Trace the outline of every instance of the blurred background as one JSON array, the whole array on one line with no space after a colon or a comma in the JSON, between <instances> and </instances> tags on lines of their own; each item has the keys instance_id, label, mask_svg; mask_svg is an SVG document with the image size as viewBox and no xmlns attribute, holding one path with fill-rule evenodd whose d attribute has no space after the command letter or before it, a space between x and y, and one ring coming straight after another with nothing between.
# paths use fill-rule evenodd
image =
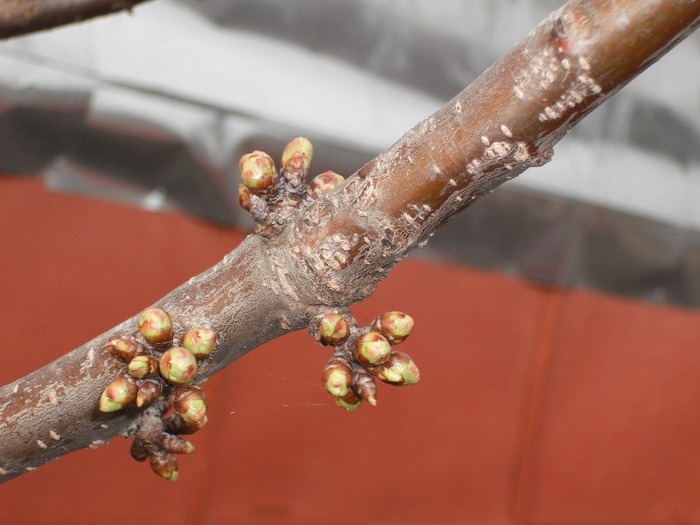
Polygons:
<instances>
[{"instance_id":1,"label":"blurred background","mask_svg":"<svg viewBox=\"0 0 700 525\"><path fill-rule=\"evenodd\" d=\"M700 41L696 33L584 121L560 143L550 164L527 172L476 203L440 231L428 246L397 266L369 300L353 310L362 323L392 308L412 314L418 325L403 347L422 369L421 383L405 390L379 385L379 405L348 414L336 408L320 384L320 374L329 353L304 333L294 333L255 350L207 383L212 422L194 438L198 451L180 460L181 480L169 485L129 458L127 441L116 437L108 447L74 453L0 487L3 523L368 523L700 523L700 423L696 415L700 394L700 142ZM249 232L252 224L236 204L237 160L244 153L259 148L278 158L286 141L302 133L315 144L313 174L331 169L348 176L451 98L563 2L552 0L433 1L305 0L155 0L126 13L4 42L0 53L0 332L32 334L5 357L0 379L5 384L53 360L157 300L185 280L217 262ZM177 247L204 238L209 249L184 257Z\"/></svg>"}]
</instances>

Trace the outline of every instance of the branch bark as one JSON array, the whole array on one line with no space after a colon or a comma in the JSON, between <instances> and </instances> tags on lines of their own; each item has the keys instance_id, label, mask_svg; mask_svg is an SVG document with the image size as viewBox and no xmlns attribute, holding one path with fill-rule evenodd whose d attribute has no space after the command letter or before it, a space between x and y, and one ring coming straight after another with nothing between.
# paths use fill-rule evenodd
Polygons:
<instances>
[{"instance_id":1,"label":"branch bark","mask_svg":"<svg viewBox=\"0 0 700 525\"><path fill-rule=\"evenodd\" d=\"M365 299L396 262L427 240L437 228L480 196L532 166L542 165L551 158L553 146L581 119L696 28L700 21L700 2L692 0L575 0L549 16L523 41L439 111L413 128L389 149L363 167L340 188L289 219L281 233L269 238L254 234L211 269L185 283L156 304L171 313L178 329L196 325L208 325L220 335L220 348L201 370L202 378L211 375L259 345L288 332L306 327L310 319L332 307L343 307ZM122 368L103 348L112 337L135 334L135 316L42 369L0 389L0 480L6 481L66 453L85 447L96 446L131 428L139 411L130 409L110 416L99 412L96 405L103 389Z\"/></svg>"},{"instance_id":2,"label":"branch bark","mask_svg":"<svg viewBox=\"0 0 700 525\"><path fill-rule=\"evenodd\" d=\"M92 18L130 9L136 5L148 0L0 0L0 38L7 38L35 32L82 21Z\"/></svg>"}]
</instances>

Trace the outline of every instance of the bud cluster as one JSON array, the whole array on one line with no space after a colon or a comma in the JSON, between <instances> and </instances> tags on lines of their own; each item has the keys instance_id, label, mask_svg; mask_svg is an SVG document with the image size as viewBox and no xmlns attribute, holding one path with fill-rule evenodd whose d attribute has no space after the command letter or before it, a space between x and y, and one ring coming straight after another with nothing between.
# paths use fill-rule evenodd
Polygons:
<instances>
[{"instance_id":1,"label":"bud cluster","mask_svg":"<svg viewBox=\"0 0 700 525\"><path fill-rule=\"evenodd\" d=\"M99 410L106 413L118 411L132 406L141 409L151 406L150 412L142 414L141 428L155 428L155 430L135 436L131 451L134 458L140 461L149 459L153 470L163 478L174 481L178 478L177 462L173 454L191 453L194 447L176 434L191 434L207 424L206 407L206 398L201 388L192 384L197 375L199 364L215 351L217 344L217 335L211 329L203 327L190 328L179 338L174 336L172 319L168 313L159 308L147 308L138 317L138 335L115 338L107 343L106 348L115 357L126 364L126 370L111 382L104 390L99 401ZM174 411L165 424L163 415L173 407ZM158 423L153 423L153 411L159 414Z\"/></svg>"},{"instance_id":2,"label":"bud cluster","mask_svg":"<svg viewBox=\"0 0 700 525\"><path fill-rule=\"evenodd\" d=\"M332 171L327 171L315 177L307 185L306 180L308 176L313 155L312 143L304 137L297 137L287 144L282 154L279 172L272 158L266 153L256 150L241 157L239 164L241 182L238 189L240 206L249 212L258 225L257 231L268 236L273 235L280 231L283 221L302 207L307 205L324 194L332 191L344 182L344 177Z\"/></svg>"},{"instance_id":3,"label":"bud cluster","mask_svg":"<svg viewBox=\"0 0 700 525\"><path fill-rule=\"evenodd\" d=\"M390 311L375 319L368 327L358 328L355 319L348 313L329 312L314 319L309 326L309 331L324 345L334 347L334 352L324 369L322 380L325 388L334 398L337 405L349 411L357 410L364 401L376 406L376 379L394 386L411 385L417 383L420 377L419 371L412 359L405 353L395 350L394 347L405 340L411 332L414 323L412 318L403 312Z\"/></svg>"}]
</instances>

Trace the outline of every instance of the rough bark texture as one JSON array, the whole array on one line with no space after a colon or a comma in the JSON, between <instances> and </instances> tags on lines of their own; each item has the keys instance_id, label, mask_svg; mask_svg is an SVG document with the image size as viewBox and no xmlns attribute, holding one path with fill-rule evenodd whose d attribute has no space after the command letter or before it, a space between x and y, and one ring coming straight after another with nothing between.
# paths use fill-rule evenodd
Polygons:
<instances>
[{"instance_id":1,"label":"rough bark texture","mask_svg":"<svg viewBox=\"0 0 700 525\"><path fill-rule=\"evenodd\" d=\"M700 24L700 0L647 0L573 1L548 17L521 43L433 116L418 124L388 150L360 169L344 186L294 216L282 233L269 239L254 234L211 269L185 283L158 302L181 328L204 324L218 332L222 344L201 374L207 377L259 345L289 331L304 328L313 316L328 308L353 304L368 296L393 265L426 240L442 224L480 196L532 166L548 162L554 145L572 126ZM100 414L96 404L105 385L124 368L104 351L103 346L111 337L136 333L135 316L44 368L0 390L0 478L4 481L71 451L99 445L132 426L136 410L110 415Z\"/></svg>"},{"instance_id":2,"label":"rough bark texture","mask_svg":"<svg viewBox=\"0 0 700 525\"><path fill-rule=\"evenodd\" d=\"M57 27L128 9L147 0L0 0L0 38L6 38Z\"/></svg>"}]
</instances>

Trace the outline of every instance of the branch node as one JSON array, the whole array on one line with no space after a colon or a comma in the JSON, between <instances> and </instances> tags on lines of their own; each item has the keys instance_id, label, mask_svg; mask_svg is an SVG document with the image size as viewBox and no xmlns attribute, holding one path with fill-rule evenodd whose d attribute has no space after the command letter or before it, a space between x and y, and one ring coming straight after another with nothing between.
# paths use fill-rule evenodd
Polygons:
<instances>
[{"instance_id":1,"label":"branch node","mask_svg":"<svg viewBox=\"0 0 700 525\"><path fill-rule=\"evenodd\" d=\"M376 407L376 379L391 385L398 386L415 384L420 378L418 368L408 355L392 348L405 340L413 329L414 321L409 315L396 311L390 311L376 318L370 325L359 328L355 319L347 310L340 311L334 310L317 316L309 323L308 330L322 345L334 347L334 351L323 371L322 380L325 388L333 397L338 406L348 411L356 411L364 401Z\"/></svg>"}]
</instances>

